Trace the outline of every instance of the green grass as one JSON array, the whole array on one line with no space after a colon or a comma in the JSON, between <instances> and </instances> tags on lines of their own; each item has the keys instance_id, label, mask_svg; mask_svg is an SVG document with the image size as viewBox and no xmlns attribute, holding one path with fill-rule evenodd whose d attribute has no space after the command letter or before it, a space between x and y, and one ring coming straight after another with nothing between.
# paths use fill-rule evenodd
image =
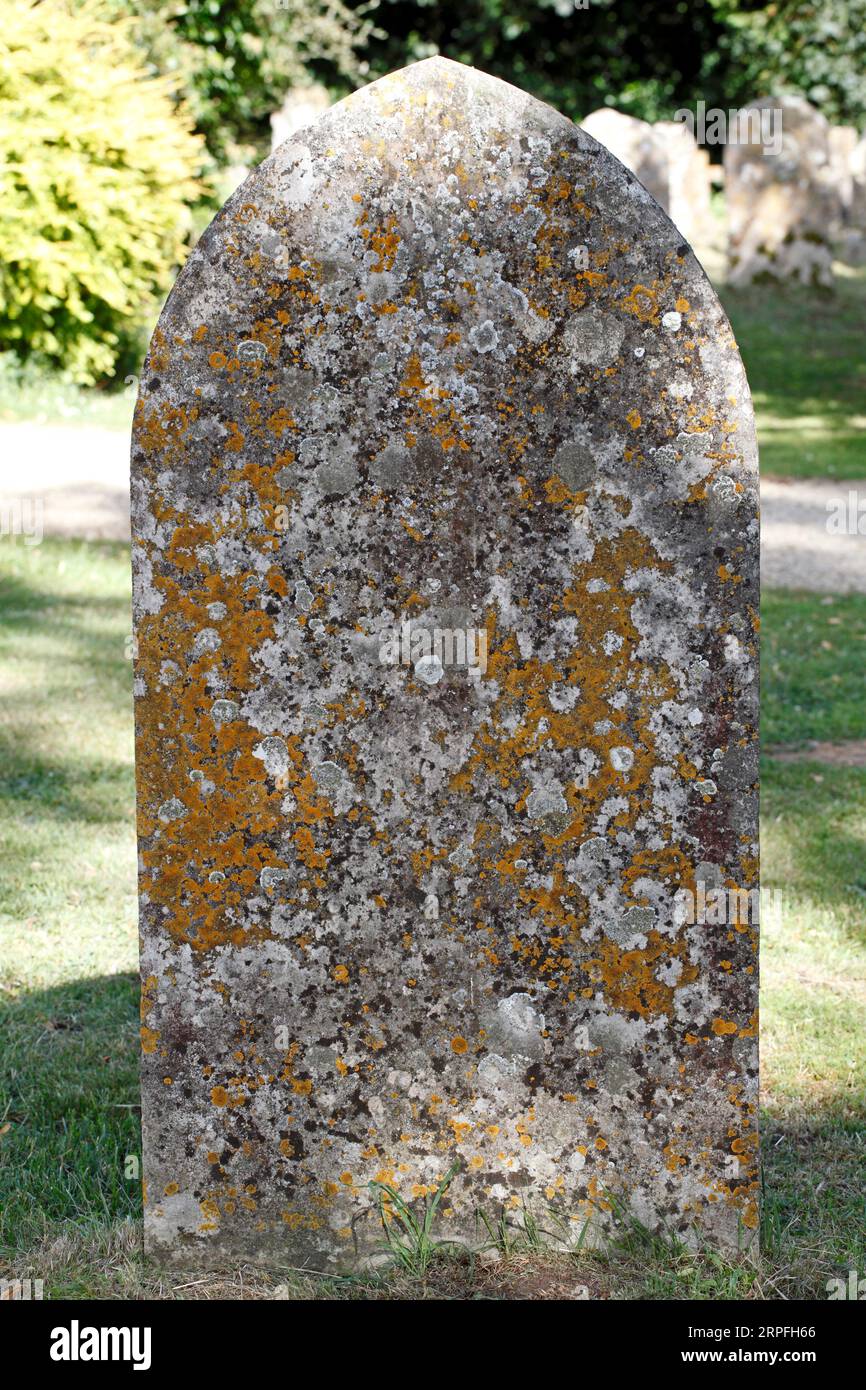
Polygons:
<instances>
[{"instance_id":1,"label":"green grass","mask_svg":"<svg viewBox=\"0 0 866 1390\"><path fill-rule=\"evenodd\" d=\"M6 538L0 541L0 860L0 935L3 965L0 992L4 1037L0 1091L0 1147L0 1241L33 1239L68 1217L86 1225L119 1218L139 1209L139 1187L124 1179L123 1156L138 1153L136 1035L136 919L131 662L125 657L125 640L131 625L128 547L47 541L33 549Z\"/></svg>"},{"instance_id":2,"label":"green grass","mask_svg":"<svg viewBox=\"0 0 866 1390\"><path fill-rule=\"evenodd\" d=\"M697 1256L648 1235L625 1218L617 1247L603 1254L582 1251L577 1260L545 1252L543 1217L518 1232L480 1223L477 1258L440 1248L434 1221L423 1232L429 1257L419 1271L410 1238L408 1268L371 1271L350 1280L325 1280L236 1268L193 1280L156 1271L140 1255L140 1185L124 1176L125 1155L138 1155L136 925L128 550L125 546L49 541L31 549L5 538L0 545L0 927L2 942L0 1001L5 1039L0 1065L0 1240L9 1252L4 1272L42 1277L52 1297L275 1298L553 1297L586 1282L597 1297L661 1299L823 1297L828 1277L866 1268L863 1174L866 1121L866 771L764 761L763 809L764 886L782 893L781 918L768 914L763 925L762 1035L764 1208L761 1257L730 1261L707 1251ZM765 733L775 741L866 736L866 702L857 697L866 601L776 593L764 597Z\"/></svg>"},{"instance_id":3,"label":"green grass","mask_svg":"<svg viewBox=\"0 0 866 1390\"><path fill-rule=\"evenodd\" d=\"M779 765L766 758L762 772L763 886L780 894L781 912L762 923L762 1080L764 1095L765 1238L770 1251L788 1252L821 1297L826 1267L866 1269L866 1027L866 771L804 763Z\"/></svg>"},{"instance_id":4,"label":"green grass","mask_svg":"<svg viewBox=\"0 0 866 1390\"><path fill-rule=\"evenodd\" d=\"M763 284L740 290L717 286L742 354L756 409L762 473L775 475L848 479L866 476L863 437L866 421L866 359L862 350L866 314L866 269L852 270L842 267L833 293Z\"/></svg>"},{"instance_id":5,"label":"green grass","mask_svg":"<svg viewBox=\"0 0 866 1390\"><path fill-rule=\"evenodd\" d=\"M789 590L762 593L762 732L765 745L805 743L810 740L842 740L866 737L866 595L824 596Z\"/></svg>"},{"instance_id":6,"label":"green grass","mask_svg":"<svg viewBox=\"0 0 866 1390\"><path fill-rule=\"evenodd\" d=\"M87 426L126 432L130 431L138 380L131 375L122 376L103 387L82 387L63 380L61 376L31 367L21 367L10 354L0 355L0 423L28 422L44 424Z\"/></svg>"}]
</instances>

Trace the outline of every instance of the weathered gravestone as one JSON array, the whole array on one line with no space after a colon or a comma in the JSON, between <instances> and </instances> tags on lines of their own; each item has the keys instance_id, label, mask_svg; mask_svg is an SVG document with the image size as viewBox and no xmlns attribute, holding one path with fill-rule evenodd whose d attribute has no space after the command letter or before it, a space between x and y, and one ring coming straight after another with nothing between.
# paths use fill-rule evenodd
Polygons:
<instances>
[{"instance_id":1,"label":"weathered gravestone","mask_svg":"<svg viewBox=\"0 0 866 1390\"><path fill-rule=\"evenodd\" d=\"M730 284L740 286L765 278L831 287L833 282L833 239L843 212L830 153L829 124L824 116L801 96L765 97L745 105L737 114L738 139L727 142L724 152L725 185L729 235ZM769 147L760 134L760 120L776 111L781 122L781 141L778 148Z\"/></svg>"},{"instance_id":2,"label":"weathered gravestone","mask_svg":"<svg viewBox=\"0 0 866 1390\"><path fill-rule=\"evenodd\" d=\"M727 320L689 248L633 176L572 123L517 89L437 58L369 86L282 147L249 178L201 239L160 319L143 375L133 446L137 738L143 998L143 1100L147 1246L159 1256L210 1262L231 1254L333 1267L380 1240L369 1183L378 1178L412 1201L461 1164L442 1207L441 1232L473 1238L476 1211L553 1210L558 1230L604 1235L616 1200L645 1223L731 1247L756 1228L756 928L741 900L756 881L757 534L755 437L746 380Z\"/></svg>"}]
</instances>

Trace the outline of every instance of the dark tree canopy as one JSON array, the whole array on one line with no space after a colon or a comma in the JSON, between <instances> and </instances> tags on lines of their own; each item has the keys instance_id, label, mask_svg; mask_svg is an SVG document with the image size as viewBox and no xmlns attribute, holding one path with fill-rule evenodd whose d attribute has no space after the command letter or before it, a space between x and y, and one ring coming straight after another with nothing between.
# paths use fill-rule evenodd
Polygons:
<instances>
[{"instance_id":1,"label":"dark tree canopy","mask_svg":"<svg viewBox=\"0 0 866 1390\"><path fill-rule=\"evenodd\" d=\"M366 51L377 74L437 51L453 59L473 64L528 90L577 120L606 103L647 119L666 119L678 105L705 94L701 85L706 53L717 52L724 27L714 4L700 0L668 6L653 6L621 0L592 0L584 10L570 0L420 0L381 0L374 18L384 37L371 39Z\"/></svg>"},{"instance_id":2,"label":"dark tree canopy","mask_svg":"<svg viewBox=\"0 0 866 1390\"><path fill-rule=\"evenodd\" d=\"M364 51L377 75L435 51L479 67L529 90L578 120L605 103L647 120L669 119L677 108L703 99L709 107L731 108L760 95L786 92L804 94L833 121L866 124L866 0L790 0L768 5L748 0L680 0L672 5L652 5L634 0L590 0L584 9L577 0L380 0L374 15L379 35L369 39Z\"/></svg>"},{"instance_id":3,"label":"dark tree canopy","mask_svg":"<svg viewBox=\"0 0 866 1390\"><path fill-rule=\"evenodd\" d=\"M291 87L316 79L339 97L369 79L437 52L483 69L539 96L575 120L606 104L647 120L670 119L678 108L704 100L708 107L732 108L760 95L800 92L834 121L866 124L866 0L787 0L769 5L747 0L678 0L670 6L630 0L546 0L199 0L102 0L108 14L131 16L134 35L156 72L174 74L217 163L267 152L270 135L268 118Z\"/></svg>"}]
</instances>

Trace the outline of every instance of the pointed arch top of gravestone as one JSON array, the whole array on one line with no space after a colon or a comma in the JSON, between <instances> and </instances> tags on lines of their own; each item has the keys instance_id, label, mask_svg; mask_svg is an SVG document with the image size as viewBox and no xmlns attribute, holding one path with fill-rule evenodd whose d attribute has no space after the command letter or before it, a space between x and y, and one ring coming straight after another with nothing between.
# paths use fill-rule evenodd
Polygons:
<instances>
[{"instance_id":1,"label":"pointed arch top of gravestone","mask_svg":"<svg viewBox=\"0 0 866 1390\"><path fill-rule=\"evenodd\" d=\"M143 372L132 455L146 1228L151 1250L184 1260L243 1255L328 1266L377 1241L368 1183L378 1179L410 1198L430 1192L457 1161L443 1232L470 1237L477 1209L552 1206L563 1229L609 1221L611 1191L646 1224L733 1245L755 1230L756 923L731 918L726 896L756 885L757 546L755 434L742 364L720 304L687 244L638 181L591 137L533 97L463 66L434 58L368 86L281 145L232 197L198 244L163 312Z\"/></svg>"}]
</instances>

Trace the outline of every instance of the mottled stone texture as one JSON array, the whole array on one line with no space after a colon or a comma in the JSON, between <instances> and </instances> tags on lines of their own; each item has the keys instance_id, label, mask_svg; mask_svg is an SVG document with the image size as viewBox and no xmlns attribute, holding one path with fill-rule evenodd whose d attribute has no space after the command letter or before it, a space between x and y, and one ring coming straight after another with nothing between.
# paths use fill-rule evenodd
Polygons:
<instances>
[{"instance_id":1,"label":"mottled stone texture","mask_svg":"<svg viewBox=\"0 0 866 1390\"><path fill-rule=\"evenodd\" d=\"M137 734L143 997L143 1103L149 1249L180 1260L240 1255L332 1267L380 1240L367 1183L384 1179L408 1199L430 1191L459 1159L440 1229L472 1238L476 1211L533 1209L552 1229L606 1233L615 1196L643 1222L733 1246L756 1227L756 927L688 922L677 891L756 885L757 542L755 437L746 381L728 322L688 246L635 178L578 127L523 93L462 66L432 59L364 89L283 146L236 192L198 245L164 311L145 365L133 447ZM434 630L473 631L475 665L434 654L389 664L383 634Z\"/></svg>"}]
</instances>

